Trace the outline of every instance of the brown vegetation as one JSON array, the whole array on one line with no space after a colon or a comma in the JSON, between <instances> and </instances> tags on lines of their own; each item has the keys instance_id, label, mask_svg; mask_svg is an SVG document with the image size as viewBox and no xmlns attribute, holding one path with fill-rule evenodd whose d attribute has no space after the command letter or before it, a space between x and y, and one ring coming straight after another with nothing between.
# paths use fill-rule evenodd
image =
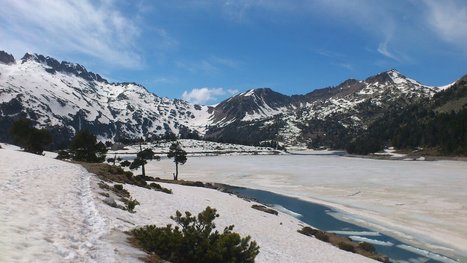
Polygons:
<instances>
[{"instance_id":1,"label":"brown vegetation","mask_svg":"<svg viewBox=\"0 0 467 263\"><path fill-rule=\"evenodd\" d=\"M340 236L336 234L325 232L306 226L297 232L309 236L313 236L318 239L324 242L327 242L343 250L362 255L373 259L382 262L390 262L388 258L384 256L377 254L374 248L371 244L365 242L361 243L355 242L350 239L346 237Z\"/></svg>"}]
</instances>

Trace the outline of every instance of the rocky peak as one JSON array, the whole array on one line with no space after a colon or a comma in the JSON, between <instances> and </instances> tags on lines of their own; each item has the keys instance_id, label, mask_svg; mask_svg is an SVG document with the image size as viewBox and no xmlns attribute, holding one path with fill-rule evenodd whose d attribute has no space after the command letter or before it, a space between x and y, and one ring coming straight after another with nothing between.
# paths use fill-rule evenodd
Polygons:
<instances>
[{"instance_id":1,"label":"rocky peak","mask_svg":"<svg viewBox=\"0 0 467 263\"><path fill-rule=\"evenodd\" d=\"M396 75L396 71L392 70L389 71L385 71L373 76L368 77L365 81L366 82L369 84L376 84L374 85L389 83L393 83L393 78L391 77Z\"/></svg>"},{"instance_id":2,"label":"rocky peak","mask_svg":"<svg viewBox=\"0 0 467 263\"><path fill-rule=\"evenodd\" d=\"M269 88L259 88L255 89L252 89L234 96L233 98L237 98L237 100L247 101L254 102L261 105L266 104L271 107L280 107L285 105L291 102L291 97L280 93L276 92Z\"/></svg>"},{"instance_id":3,"label":"rocky peak","mask_svg":"<svg viewBox=\"0 0 467 263\"><path fill-rule=\"evenodd\" d=\"M72 63L65 61L60 62L54 58L48 56L44 56L39 54L34 54L26 53L21 60L23 64L28 61L34 61L42 64L47 66L46 71L52 74L59 72L67 74L72 74L82 78L89 81L94 81L103 82L107 83L107 81L98 74L92 72L88 72L86 68L81 65L76 63Z\"/></svg>"},{"instance_id":4,"label":"rocky peak","mask_svg":"<svg viewBox=\"0 0 467 263\"><path fill-rule=\"evenodd\" d=\"M305 100L306 102L310 102L318 100L324 100L328 99L332 97L342 97L356 92L363 88L364 84L360 81L355 79L349 79L345 81L334 87L329 87L315 90L303 96L302 100Z\"/></svg>"},{"instance_id":5,"label":"rocky peak","mask_svg":"<svg viewBox=\"0 0 467 263\"><path fill-rule=\"evenodd\" d=\"M15 58L10 54L0 50L0 63L7 64L7 65L11 64L14 64L15 62Z\"/></svg>"},{"instance_id":6,"label":"rocky peak","mask_svg":"<svg viewBox=\"0 0 467 263\"><path fill-rule=\"evenodd\" d=\"M22 63L25 63L27 61L32 60L34 61L36 57L36 55L35 54L25 53L25 54L21 59Z\"/></svg>"},{"instance_id":7,"label":"rocky peak","mask_svg":"<svg viewBox=\"0 0 467 263\"><path fill-rule=\"evenodd\" d=\"M370 77L365 80L368 84L376 84L374 85L381 84L399 84L405 82L411 82L407 77L403 75L398 71L394 69L390 69L392 70L385 71L378 74Z\"/></svg>"}]
</instances>

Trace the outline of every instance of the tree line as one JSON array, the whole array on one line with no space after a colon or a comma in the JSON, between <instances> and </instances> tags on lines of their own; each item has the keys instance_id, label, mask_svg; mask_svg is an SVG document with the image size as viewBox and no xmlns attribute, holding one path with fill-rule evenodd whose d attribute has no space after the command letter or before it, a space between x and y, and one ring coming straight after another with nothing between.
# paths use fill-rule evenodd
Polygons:
<instances>
[{"instance_id":1,"label":"tree line","mask_svg":"<svg viewBox=\"0 0 467 263\"><path fill-rule=\"evenodd\" d=\"M402 111L394 111L387 114L382 118L376 121L360 136L355 139L347 145L346 149L349 153L364 154L380 151L386 146L391 146L400 149L431 148L436 154L447 155L467 155L467 142L466 138L467 132L467 108L458 111L442 112L438 112L431 109L427 109L424 105L418 104L409 107Z\"/></svg>"},{"instance_id":2,"label":"tree line","mask_svg":"<svg viewBox=\"0 0 467 263\"><path fill-rule=\"evenodd\" d=\"M74 161L98 163L105 161L107 150L107 145L97 139L95 135L89 131L82 130L77 132L71 140L68 149L59 151L57 158L62 160L69 159ZM16 144L24 149L24 151L36 154L42 154L48 144L52 144L52 134L46 129L41 129L35 128L30 120L26 119L19 119L14 122L10 128L10 132L13 137ZM151 149L142 149L141 140L139 140L140 150L137 154L135 159L131 162L126 161L121 162L121 166L128 167L132 170L142 167L142 175L146 177L145 166L148 160L161 160ZM171 144L167 157L174 160L175 166L175 172L173 175L173 180L178 180L179 170L179 164L184 165L187 160L187 154L179 142L176 141Z\"/></svg>"}]
</instances>

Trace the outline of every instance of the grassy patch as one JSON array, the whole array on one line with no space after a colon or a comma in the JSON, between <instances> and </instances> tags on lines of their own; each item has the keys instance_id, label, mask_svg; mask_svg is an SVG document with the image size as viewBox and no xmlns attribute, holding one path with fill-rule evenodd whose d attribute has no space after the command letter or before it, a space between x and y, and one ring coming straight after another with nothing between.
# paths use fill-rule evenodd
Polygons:
<instances>
[{"instance_id":1,"label":"grassy patch","mask_svg":"<svg viewBox=\"0 0 467 263\"><path fill-rule=\"evenodd\" d=\"M113 182L123 184L129 184L134 185L148 189L153 189L157 191L161 191L167 193L173 193L170 189L160 187L160 189L148 185L147 181L154 181L157 179L152 177L139 175L134 176L132 172L126 171L122 167L101 163L89 163L79 162L78 164L82 165L85 168L91 173L96 174L98 178L106 182Z\"/></svg>"}]
</instances>

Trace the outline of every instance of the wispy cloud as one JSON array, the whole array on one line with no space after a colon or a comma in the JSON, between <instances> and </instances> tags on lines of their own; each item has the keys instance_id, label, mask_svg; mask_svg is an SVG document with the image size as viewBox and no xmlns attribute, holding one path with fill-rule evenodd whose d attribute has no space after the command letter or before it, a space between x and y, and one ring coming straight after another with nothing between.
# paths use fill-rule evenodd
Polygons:
<instances>
[{"instance_id":1,"label":"wispy cloud","mask_svg":"<svg viewBox=\"0 0 467 263\"><path fill-rule=\"evenodd\" d=\"M83 54L109 64L117 65L129 68L137 68L142 66L143 62L140 52L136 46L137 41L141 33L140 27L131 19L118 10L116 2L109 0L99 0L95 1L85 0L65 0L61 1L51 0L32 0L28 1L2 0L0 11L0 35L2 39L1 48L10 49L14 52L23 52L27 51L44 52L51 54L63 53L70 54ZM17 50L16 43L22 43L21 47L29 50Z\"/></svg>"},{"instance_id":2,"label":"wispy cloud","mask_svg":"<svg viewBox=\"0 0 467 263\"><path fill-rule=\"evenodd\" d=\"M426 7L425 20L431 28L442 40L458 46L465 52L467 52L467 5L465 1L445 0L445 1L423 0Z\"/></svg>"},{"instance_id":3,"label":"wispy cloud","mask_svg":"<svg viewBox=\"0 0 467 263\"><path fill-rule=\"evenodd\" d=\"M400 63L412 60L407 54L407 49L410 49L412 44L420 34L419 29L423 23L427 23L422 19L421 12L413 14L413 10L420 11L420 5L409 1L402 3L395 4L389 1L359 0L350 1L346 0L308 0L286 1L277 0L259 1L238 0L236 1L225 1L223 8L245 21L254 18L249 18L248 15L252 17L258 13L253 11L261 10L264 12L274 12L274 19L280 16L322 17L331 23L335 23L342 27L348 27L357 28L363 32L369 33L369 37L368 42L372 44L371 52L376 52L388 59L396 61ZM337 60L341 59L338 53L323 50L316 50L318 54ZM459 19L462 14L458 11L456 16L457 24L464 23L461 28L465 27L465 11L463 18ZM443 5L443 3L435 0L423 0L425 1L434 2L438 5Z\"/></svg>"},{"instance_id":4,"label":"wispy cloud","mask_svg":"<svg viewBox=\"0 0 467 263\"><path fill-rule=\"evenodd\" d=\"M339 59L345 57L343 54L333 51L329 50L321 49L316 49L315 52L320 55L326 57L330 58Z\"/></svg>"},{"instance_id":5,"label":"wispy cloud","mask_svg":"<svg viewBox=\"0 0 467 263\"><path fill-rule=\"evenodd\" d=\"M390 51L388 49L388 41L384 41L380 43L377 49L377 53L378 52L384 56L388 58L392 59L399 62L402 60L399 58Z\"/></svg>"},{"instance_id":6,"label":"wispy cloud","mask_svg":"<svg viewBox=\"0 0 467 263\"><path fill-rule=\"evenodd\" d=\"M228 89L226 90L222 88L209 88L205 87L203 88L195 88L190 91L184 91L182 95L182 99L188 101L192 103L201 104L206 104L217 100L222 96L235 94L239 92L237 89Z\"/></svg>"},{"instance_id":7,"label":"wispy cloud","mask_svg":"<svg viewBox=\"0 0 467 263\"><path fill-rule=\"evenodd\" d=\"M336 65L342 68L346 69L350 71L354 71L355 69L353 65L349 63L337 63L334 65Z\"/></svg>"},{"instance_id":8,"label":"wispy cloud","mask_svg":"<svg viewBox=\"0 0 467 263\"><path fill-rule=\"evenodd\" d=\"M192 73L215 74L226 68L233 69L237 68L241 64L237 60L221 57L216 56L212 56L207 58L196 61L177 61L176 64L178 67L186 70Z\"/></svg>"}]
</instances>

